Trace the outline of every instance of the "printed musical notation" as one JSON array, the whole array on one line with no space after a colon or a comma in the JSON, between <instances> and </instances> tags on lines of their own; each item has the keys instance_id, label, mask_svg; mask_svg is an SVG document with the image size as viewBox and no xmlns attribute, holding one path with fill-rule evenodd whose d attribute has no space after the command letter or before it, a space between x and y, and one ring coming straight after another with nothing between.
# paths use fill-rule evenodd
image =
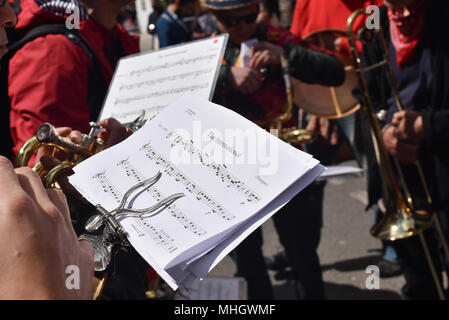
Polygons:
<instances>
[{"instance_id":1,"label":"printed musical notation","mask_svg":"<svg viewBox=\"0 0 449 320\"><path fill-rule=\"evenodd\" d=\"M135 83L127 84L122 84L119 89L119 91L126 90L131 90L136 88L140 88L144 86L152 86L156 84L161 84L168 81L174 81L180 79L184 80L186 78L192 78L194 79L201 75L206 74L207 74L213 71L212 68L208 68L210 69L196 70L198 71L187 72L175 75L168 76L150 80L140 81Z\"/></svg>"},{"instance_id":2,"label":"printed musical notation","mask_svg":"<svg viewBox=\"0 0 449 320\"><path fill-rule=\"evenodd\" d=\"M210 85L207 83L201 83L203 84L194 85L183 87L167 89L168 90L157 91L147 94L140 95L134 96L128 98L118 99L115 100L114 105L121 104L128 104L132 102L143 100L150 98L159 97L167 95L179 94L181 93L203 89L208 87Z\"/></svg>"},{"instance_id":3,"label":"printed musical notation","mask_svg":"<svg viewBox=\"0 0 449 320\"><path fill-rule=\"evenodd\" d=\"M144 111L146 116L147 115L151 115L145 118L152 117L150 116L158 113L163 110L166 106L167 105L157 105L157 106L135 110L128 111L124 112L120 112L112 113L109 117L115 118L128 117L132 117L136 118L142 114L142 111Z\"/></svg>"},{"instance_id":4,"label":"printed musical notation","mask_svg":"<svg viewBox=\"0 0 449 320\"><path fill-rule=\"evenodd\" d=\"M182 212L177 208L175 204L170 204L167 208L171 215L186 229L190 230L194 234L198 236L204 236L207 232L190 219ZM143 181L146 179L143 174L136 169L129 161L127 158L117 163L117 165L124 170L127 176L131 177L138 183ZM166 197L154 185L147 189L147 190L155 200L159 202Z\"/></svg>"},{"instance_id":5,"label":"printed musical notation","mask_svg":"<svg viewBox=\"0 0 449 320\"><path fill-rule=\"evenodd\" d=\"M165 137L171 141L170 145L172 148L179 144L183 149L185 151L189 153L194 157L199 160L202 165L208 168L213 171L215 176L219 178L222 183L226 184L226 186L234 189L245 196L247 202L255 202L260 201L261 197L248 187L244 182L233 175L226 169L225 165L215 163L207 154L203 153L197 148L194 146L192 141L185 138L175 131L172 131Z\"/></svg>"},{"instance_id":6,"label":"printed musical notation","mask_svg":"<svg viewBox=\"0 0 449 320\"><path fill-rule=\"evenodd\" d=\"M161 247L169 253L172 253L178 249L174 243L174 239L161 229L154 226L147 221L142 218L135 219L138 226L143 229L145 233L149 235L155 242L155 243Z\"/></svg>"},{"instance_id":7,"label":"printed musical notation","mask_svg":"<svg viewBox=\"0 0 449 320\"><path fill-rule=\"evenodd\" d=\"M185 186L186 190L193 194L197 199L206 205L211 209L211 212L216 214L225 221L229 221L234 220L235 216L229 212L195 183L190 179L181 171L168 160L158 153L153 147L149 141L148 143L139 148L139 151L143 151L148 158L156 163L157 165L162 167L165 173L174 178L176 181L181 183ZM209 214L209 212L205 214Z\"/></svg>"},{"instance_id":8,"label":"printed musical notation","mask_svg":"<svg viewBox=\"0 0 449 320\"><path fill-rule=\"evenodd\" d=\"M108 179L105 171L95 174L92 178L93 180L98 182L104 192L111 196L118 204L122 202L123 196Z\"/></svg>"},{"instance_id":9,"label":"printed musical notation","mask_svg":"<svg viewBox=\"0 0 449 320\"><path fill-rule=\"evenodd\" d=\"M217 56L215 52L214 54L210 54L191 58L182 58L176 61L172 62L166 62L161 64L145 67L147 68L133 70L128 73L130 74L123 74L119 77L130 76L136 76L140 77L146 73L151 73L155 71L161 70L165 70L176 67L183 67L186 65L198 63L207 64Z\"/></svg>"}]
</instances>

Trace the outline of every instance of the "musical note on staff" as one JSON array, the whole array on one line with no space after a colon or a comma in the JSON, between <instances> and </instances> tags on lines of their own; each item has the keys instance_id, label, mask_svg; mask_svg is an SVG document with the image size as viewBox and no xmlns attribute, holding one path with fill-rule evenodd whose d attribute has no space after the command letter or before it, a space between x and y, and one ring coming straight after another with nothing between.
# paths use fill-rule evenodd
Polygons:
<instances>
[{"instance_id":1,"label":"musical note on staff","mask_svg":"<svg viewBox=\"0 0 449 320\"><path fill-rule=\"evenodd\" d=\"M197 148L193 145L193 141L188 140L175 131L171 131L165 138L170 139L171 143L170 145L172 148L179 144L183 149L183 150L189 153L197 159L199 160L202 165L208 168L213 171L215 176L219 178L222 183L226 184L226 186L234 189L245 196L247 202L255 202L260 201L261 197L248 187L244 182L233 175L229 172L224 164L216 164L207 154L203 153Z\"/></svg>"},{"instance_id":2,"label":"musical note on staff","mask_svg":"<svg viewBox=\"0 0 449 320\"><path fill-rule=\"evenodd\" d=\"M133 70L128 73L130 74L121 74L120 77L133 76L140 77L146 73L151 73L155 71L162 70L167 70L171 68L178 67L182 67L186 65L192 64L201 63L202 65L207 64L216 57L216 54L210 54L206 55L190 58L182 58L176 61L172 62L166 62L161 64L145 67L147 68Z\"/></svg>"},{"instance_id":3,"label":"musical note on staff","mask_svg":"<svg viewBox=\"0 0 449 320\"><path fill-rule=\"evenodd\" d=\"M212 213L214 213L224 220L229 221L233 220L236 217L224 208L206 192L190 179L181 171L168 160L157 152L153 147L149 141L148 143L139 148L139 151L143 151L147 157L155 162L159 166L161 166L166 174L174 178L177 182L181 183L185 186L186 190L195 195L196 199L207 205L211 209Z\"/></svg>"},{"instance_id":4,"label":"musical note on staff","mask_svg":"<svg viewBox=\"0 0 449 320\"><path fill-rule=\"evenodd\" d=\"M204 229L199 226L190 219L182 212L179 209L175 204L170 204L167 208L171 215L186 229L190 230L194 234L198 236L202 236L207 233ZM125 159L117 163L117 166L121 167L125 171L126 175L135 179L139 183L147 179L144 175L140 172L130 163L128 159ZM145 192L149 192L154 199L158 202L166 197L154 186L149 187Z\"/></svg>"},{"instance_id":5,"label":"musical note on staff","mask_svg":"<svg viewBox=\"0 0 449 320\"><path fill-rule=\"evenodd\" d=\"M145 186L133 194L135 199L140 196L135 204L144 207L167 194L178 195L183 193L185 197L176 202L176 207L208 233L201 236L196 235L189 229L183 227L184 220L172 216L165 205L162 210L150 217L117 220L122 226L130 245L150 264L174 291L180 286L188 286L195 277L204 277L249 234L255 230L326 170L314 157L284 143L271 147L277 140L268 132L234 112L206 100L193 93L189 93L163 110L153 119L121 143L96 154L74 167L74 173L67 179L92 205L100 205L107 210L112 210L118 206L113 197L106 195L104 190L111 192L106 176L122 194L145 177L159 177L159 181ZM275 161L268 164L257 161L250 163L244 161L237 166L220 163L210 149L202 149L195 139L182 139L175 134L204 138L201 130L196 131L195 121L199 121L202 128L221 133L229 127L242 132L253 131L256 139L252 146L264 146L263 152L269 142L270 156L276 156ZM212 145L224 150L223 143L215 138ZM243 146L239 150L243 159L250 151ZM177 163L177 159L187 159L192 165ZM97 180L93 181L93 175L98 175ZM230 151L235 151L233 146L229 145ZM99 182L103 182L103 187L99 188Z\"/></svg>"},{"instance_id":6,"label":"musical note on staff","mask_svg":"<svg viewBox=\"0 0 449 320\"><path fill-rule=\"evenodd\" d=\"M109 180L106 176L106 172L104 171L96 174L91 178L97 181L98 181L99 185L100 185L102 190L109 195L116 201L114 202L120 203L123 197L123 196L115 187Z\"/></svg>"},{"instance_id":7,"label":"musical note on staff","mask_svg":"<svg viewBox=\"0 0 449 320\"><path fill-rule=\"evenodd\" d=\"M141 217L135 220L140 228L141 227L145 232L147 234L153 239L155 243L161 247L169 253L172 253L178 249L174 243L174 239L161 229L159 229Z\"/></svg>"},{"instance_id":8,"label":"musical note on staff","mask_svg":"<svg viewBox=\"0 0 449 320\"><path fill-rule=\"evenodd\" d=\"M183 87L167 89L168 90L156 91L148 94L133 96L128 98L116 99L114 105L121 104L128 104L131 102L148 99L149 98L160 97L166 95L178 94L180 93L199 90L205 88L206 88L210 85L207 83L203 83L201 84Z\"/></svg>"},{"instance_id":9,"label":"musical note on staff","mask_svg":"<svg viewBox=\"0 0 449 320\"><path fill-rule=\"evenodd\" d=\"M143 110L144 111L146 115L153 115L158 113L166 107L166 105L158 105L153 107L147 108L141 108L143 109L122 112L112 113L111 116L112 118L131 117L135 118L141 115Z\"/></svg>"},{"instance_id":10,"label":"musical note on staff","mask_svg":"<svg viewBox=\"0 0 449 320\"><path fill-rule=\"evenodd\" d=\"M168 48L164 48L162 52L155 50L122 58L118 63L98 120L114 117L123 124L131 122L146 109L161 106L165 107L179 98L186 92L190 92L206 99L212 99L227 41L227 35L220 35L213 38L203 39ZM162 110L145 112L145 120L149 121L152 116Z\"/></svg>"},{"instance_id":11,"label":"musical note on staff","mask_svg":"<svg viewBox=\"0 0 449 320\"><path fill-rule=\"evenodd\" d=\"M161 84L167 81L174 81L178 79L192 78L194 79L198 77L200 75L209 73L213 70L211 68L189 72L173 75L168 76L150 80L140 81L135 83L127 84L122 84L119 89L119 91L126 90L131 90L136 88L140 88L144 86L148 86L149 87L154 85L155 84Z\"/></svg>"}]
</instances>

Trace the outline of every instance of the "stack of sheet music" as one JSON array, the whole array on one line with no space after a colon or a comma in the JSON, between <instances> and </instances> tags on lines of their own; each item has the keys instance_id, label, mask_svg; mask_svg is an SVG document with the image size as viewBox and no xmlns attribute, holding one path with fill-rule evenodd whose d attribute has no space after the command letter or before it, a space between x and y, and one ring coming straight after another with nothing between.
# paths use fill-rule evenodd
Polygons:
<instances>
[{"instance_id":1,"label":"stack of sheet music","mask_svg":"<svg viewBox=\"0 0 449 320\"><path fill-rule=\"evenodd\" d=\"M163 173L159 181L133 198L132 208L145 208L172 194L181 193L185 195L157 212L140 217L124 216L119 221L126 231L129 242L174 290L181 285L188 288L196 278L202 278L246 237L319 176L326 169L310 155L296 149L232 111L191 94L187 94L178 101L169 105L143 127L126 140L86 160L74 168L74 174L69 179L79 192L94 205L100 204L109 211L116 208L127 190L137 183L153 176L158 172Z\"/></svg>"}]
</instances>

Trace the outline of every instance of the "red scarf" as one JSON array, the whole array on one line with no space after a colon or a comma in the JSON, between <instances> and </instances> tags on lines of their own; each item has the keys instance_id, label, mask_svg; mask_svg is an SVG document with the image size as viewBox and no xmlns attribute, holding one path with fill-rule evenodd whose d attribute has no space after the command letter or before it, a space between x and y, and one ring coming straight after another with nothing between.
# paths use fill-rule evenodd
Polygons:
<instances>
[{"instance_id":1,"label":"red scarf","mask_svg":"<svg viewBox=\"0 0 449 320\"><path fill-rule=\"evenodd\" d=\"M424 11L425 9L423 0L417 0L410 6L406 8L411 12L409 16L403 16L403 8L396 9L388 8L388 13L390 24L390 30L391 40L396 52L396 59L398 67L402 68L406 64L410 62L415 58L417 46L423 35L425 30L425 16Z\"/></svg>"}]
</instances>

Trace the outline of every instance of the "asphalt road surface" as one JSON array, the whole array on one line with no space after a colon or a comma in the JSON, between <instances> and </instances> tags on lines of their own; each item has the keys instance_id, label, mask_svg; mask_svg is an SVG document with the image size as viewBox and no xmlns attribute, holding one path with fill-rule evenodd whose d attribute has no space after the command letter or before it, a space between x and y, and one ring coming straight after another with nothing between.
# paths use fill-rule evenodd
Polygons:
<instances>
[{"instance_id":1,"label":"asphalt road surface","mask_svg":"<svg viewBox=\"0 0 449 320\"><path fill-rule=\"evenodd\" d=\"M394 300L401 299L401 289L405 282L402 275L390 278L380 278L378 289L368 289L366 285L367 279L372 273L366 273L368 266L376 264L381 256L381 241L370 236L369 231L374 221L373 211L364 211L367 201L365 177L359 177L337 178L329 179L325 190L324 205L324 222L320 245L318 250L324 278L326 299L367 300L377 299L388 300ZM270 256L282 250L271 219L263 225L264 241L264 255ZM275 273L270 271L275 293L275 298L285 300L296 299L291 282L287 279L279 280L275 279ZM231 258L227 257L209 274L213 276L233 276L235 272L235 265ZM344 165L355 165L355 162L348 162Z\"/></svg>"}]
</instances>

